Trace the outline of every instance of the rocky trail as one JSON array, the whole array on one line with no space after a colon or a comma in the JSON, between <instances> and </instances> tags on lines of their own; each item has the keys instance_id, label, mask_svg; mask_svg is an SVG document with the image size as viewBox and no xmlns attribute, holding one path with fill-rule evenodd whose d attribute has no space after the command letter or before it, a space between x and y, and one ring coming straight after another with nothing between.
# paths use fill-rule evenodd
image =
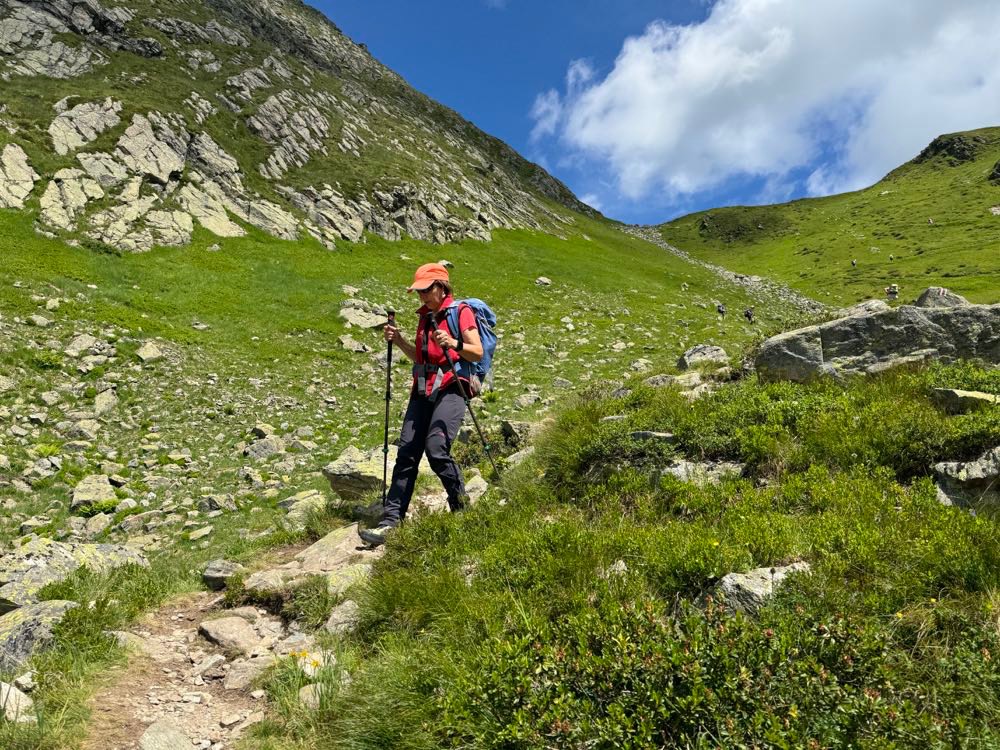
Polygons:
<instances>
[{"instance_id":1,"label":"rocky trail","mask_svg":"<svg viewBox=\"0 0 1000 750\"><path fill-rule=\"evenodd\" d=\"M634 225L623 228L627 233L661 247L676 256L688 262L706 269L718 275L728 282L743 287L761 303L776 302L784 306L791 306L800 311L809 314L817 314L827 312L830 308L823 303L794 291L785 285L756 275L749 276L731 271L723 267L700 260L665 241L655 227Z\"/></svg>"},{"instance_id":2,"label":"rocky trail","mask_svg":"<svg viewBox=\"0 0 1000 750\"><path fill-rule=\"evenodd\" d=\"M225 750L233 747L246 730L266 717L268 709L265 691L257 686L261 675L284 659L294 659L305 678L298 698L307 705L318 705L320 687L308 678L320 679L320 670L336 670L336 655L319 645L320 634L307 633L297 621L286 622L265 608L246 606L226 609L225 596L216 590L180 596L151 613L128 630L114 633L118 640L131 653L126 665L115 672L90 701L91 717L83 750ZM340 633L354 626L358 606L342 594L370 572L372 562L382 553L365 546L357 537L355 524L337 529L305 549L288 548L274 554L269 566L250 574L243 583L245 591L265 598L284 591L311 576L326 576L329 591L342 596L342 602L333 609L324 629L326 633ZM221 589L243 567L215 560L207 566L203 579L211 589Z\"/></svg>"}]
</instances>

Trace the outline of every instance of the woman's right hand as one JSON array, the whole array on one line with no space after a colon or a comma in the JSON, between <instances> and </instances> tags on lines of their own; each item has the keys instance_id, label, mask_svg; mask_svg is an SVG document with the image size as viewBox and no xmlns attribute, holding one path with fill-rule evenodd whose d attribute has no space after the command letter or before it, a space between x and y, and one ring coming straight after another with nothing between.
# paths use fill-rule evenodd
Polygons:
<instances>
[{"instance_id":1,"label":"woman's right hand","mask_svg":"<svg viewBox=\"0 0 1000 750\"><path fill-rule=\"evenodd\" d=\"M394 342L398 341L399 335L399 329L394 326L387 324L384 328L384 337L387 342Z\"/></svg>"}]
</instances>

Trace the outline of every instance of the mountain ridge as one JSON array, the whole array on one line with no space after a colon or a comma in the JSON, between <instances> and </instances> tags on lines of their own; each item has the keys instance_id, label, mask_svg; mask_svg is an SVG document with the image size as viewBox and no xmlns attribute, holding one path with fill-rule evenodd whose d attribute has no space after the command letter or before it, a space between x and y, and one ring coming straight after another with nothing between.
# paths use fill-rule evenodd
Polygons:
<instances>
[{"instance_id":1,"label":"mountain ridge","mask_svg":"<svg viewBox=\"0 0 1000 750\"><path fill-rule=\"evenodd\" d=\"M417 91L346 36L319 11L294 0L258 0L246 4L217 0L197 9L181 2L150 3L138 0L108 10L93 0L11 0L0 11L0 75L11 90L0 113L0 142L5 154L0 172L2 207L39 209L39 231L120 251L189 244L196 223L220 237L239 236L250 225L286 240L309 234L331 249L340 241L361 242L368 232L394 241L404 234L440 244L470 238L488 241L495 228L533 228L562 234L578 214L599 216L559 181L503 143ZM150 79L158 81L156 92L145 90Z\"/></svg>"}]
</instances>

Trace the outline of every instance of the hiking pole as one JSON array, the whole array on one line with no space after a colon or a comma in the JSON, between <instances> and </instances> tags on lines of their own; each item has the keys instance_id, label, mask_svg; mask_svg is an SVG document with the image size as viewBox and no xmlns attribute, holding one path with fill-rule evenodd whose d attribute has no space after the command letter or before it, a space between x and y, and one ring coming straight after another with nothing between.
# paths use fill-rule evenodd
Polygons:
<instances>
[{"instance_id":1,"label":"hiking pole","mask_svg":"<svg viewBox=\"0 0 1000 750\"><path fill-rule=\"evenodd\" d=\"M389 447L388 448L389 426L389 419L391 392L391 376L393 345L391 339L388 343L386 379L385 408L384 438L383 453L383 479L382 502L383 507L385 506L387 494L387 466ZM395 310L389 310L387 315L388 325L395 327Z\"/></svg>"},{"instance_id":2,"label":"hiking pole","mask_svg":"<svg viewBox=\"0 0 1000 750\"><path fill-rule=\"evenodd\" d=\"M458 364L459 355L450 349L445 349L445 355L451 365L462 396L465 402L468 411L472 417L477 432L496 475L499 479L501 475L488 444L482 431L471 404L471 397L466 390L465 386L462 382ZM433 312L429 317L430 324L433 331L437 332L438 326L433 314Z\"/></svg>"}]
</instances>

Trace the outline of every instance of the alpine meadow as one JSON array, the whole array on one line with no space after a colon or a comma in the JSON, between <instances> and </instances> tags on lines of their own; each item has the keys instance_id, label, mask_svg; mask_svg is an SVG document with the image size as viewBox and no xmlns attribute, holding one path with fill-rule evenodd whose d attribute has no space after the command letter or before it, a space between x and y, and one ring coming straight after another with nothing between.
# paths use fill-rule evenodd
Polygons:
<instances>
[{"instance_id":1,"label":"alpine meadow","mask_svg":"<svg viewBox=\"0 0 1000 750\"><path fill-rule=\"evenodd\" d=\"M605 748L1000 748L1000 128L941 135L875 185L855 192L770 205L709 208L656 226L631 225L603 216L547 170L413 87L318 11L298 0L0 0L0 593L0 747L4 750L511 750ZM426 395L412 383L486 352L482 318L458 332L442 321L450 299L484 299L496 315L493 367L454 428L432 421L410 434ZM408 486L404 465L420 439L431 441ZM455 374L452 395L479 384ZM386 508L401 500L403 519L389 523ZM444 329L413 338L419 322ZM392 311L401 334L384 330Z\"/></svg>"}]
</instances>

